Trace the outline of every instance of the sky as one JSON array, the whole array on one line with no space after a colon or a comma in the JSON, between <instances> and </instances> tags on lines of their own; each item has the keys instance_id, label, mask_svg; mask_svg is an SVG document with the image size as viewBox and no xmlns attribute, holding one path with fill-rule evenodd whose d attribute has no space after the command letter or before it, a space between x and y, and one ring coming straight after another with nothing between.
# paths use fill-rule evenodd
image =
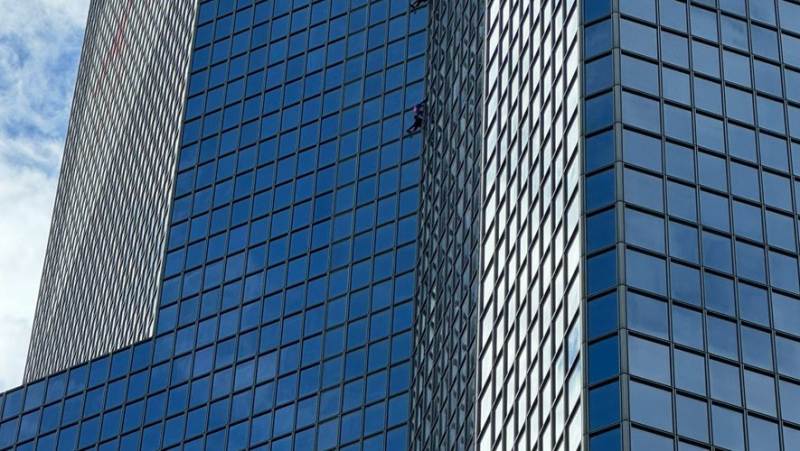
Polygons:
<instances>
[{"instance_id":1,"label":"sky","mask_svg":"<svg viewBox=\"0 0 800 451\"><path fill-rule=\"evenodd\" d=\"M90 0L0 0L0 126L0 392L18 386L21 382L50 225L52 210L88 7Z\"/></svg>"}]
</instances>

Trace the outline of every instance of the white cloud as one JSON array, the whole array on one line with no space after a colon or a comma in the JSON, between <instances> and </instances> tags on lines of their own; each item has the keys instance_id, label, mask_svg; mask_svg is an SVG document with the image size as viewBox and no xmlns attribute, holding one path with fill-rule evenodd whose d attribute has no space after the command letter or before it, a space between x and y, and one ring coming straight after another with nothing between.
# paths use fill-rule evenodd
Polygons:
<instances>
[{"instance_id":1,"label":"white cloud","mask_svg":"<svg viewBox=\"0 0 800 451\"><path fill-rule=\"evenodd\" d=\"M58 173L66 130L89 0L0 0L0 125L0 392L20 385L48 234Z\"/></svg>"}]
</instances>

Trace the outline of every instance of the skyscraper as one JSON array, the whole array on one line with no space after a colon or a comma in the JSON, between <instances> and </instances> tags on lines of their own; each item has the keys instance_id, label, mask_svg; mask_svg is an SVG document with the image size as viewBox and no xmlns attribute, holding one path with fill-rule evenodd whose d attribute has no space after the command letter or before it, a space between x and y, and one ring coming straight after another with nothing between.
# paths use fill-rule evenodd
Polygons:
<instances>
[{"instance_id":1,"label":"skyscraper","mask_svg":"<svg viewBox=\"0 0 800 451\"><path fill-rule=\"evenodd\" d=\"M790 0L593 0L457 2L434 0L411 11L404 0L201 1L192 19L193 45L185 92L175 100L183 115L153 336L0 396L0 449L115 449L612 450L791 450L800 446L800 271L798 267L798 178L800 171L800 4ZM424 102L423 133L406 133L415 106Z\"/></svg>"},{"instance_id":2,"label":"skyscraper","mask_svg":"<svg viewBox=\"0 0 800 451\"><path fill-rule=\"evenodd\" d=\"M800 3L784 0L656 1L622 0L613 3L587 2L584 11L584 129L587 329L586 344L589 446L594 449L707 449L710 443L719 449L796 449L800 444L797 415L800 350L796 187L800 166L800 90Z\"/></svg>"},{"instance_id":3,"label":"skyscraper","mask_svg":"<svg viewBox=\"0 0 800 451\"><path fill-rule=\"evenodd\" d=\"M130 0L92 1L64 155L26 369L25 380L32 381L150 337L163 259L163 249L183 108L191 39L196 8L190 1L152 4Z\"/></svg>"}]
</instances>

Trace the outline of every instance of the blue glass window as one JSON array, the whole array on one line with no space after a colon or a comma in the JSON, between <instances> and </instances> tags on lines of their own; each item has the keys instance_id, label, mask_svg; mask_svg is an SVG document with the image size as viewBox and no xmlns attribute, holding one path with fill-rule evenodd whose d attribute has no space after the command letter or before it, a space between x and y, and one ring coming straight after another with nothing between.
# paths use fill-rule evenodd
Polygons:
<instances>
[{"instance_id":1,"label":"blue glass window","mask_svg":"<svg viewBox=\"0 0 800 451\"><path fill-rule=\"evenodd\" d=\"M700 273L697 269L674 262L670 263L670 285L671 295L674 300L691 304L697 306L701 305Z\"/></svg>"},{"instance_id":2,"label":"blue glass window","mask_svg":"<svg viewBox=\"0 0 800 451\"><path fill-rule=\"evenodd\" d=\"M584 35L584 56L587 58L600 54L611 49L612 40L611 31L611 20L607 20L585 28Z\"/></svg>"},{"instance_id":3,"label":"blue glass window","mask_svg":"<svg viewBox=\"0 0 800 451\"><path fill-rule=\"evenodd\" d=\"M701 356L676 349L674 353L675 377L675 387L705 396L706 392L706 373L705 358Z\"/></svg>"},{"instance_id":4,"label":"blue glass window","mask_svg":"<svg viewBox=\"0 0 800 451\"><path fill-rule=\"evenodd\" d=\"M697 311L675 305L672 309L673 319L672 317L673 338L675 342L681 344L698 349L704 349L703 330L703 326L702 315Z\"/></svg>"},{"instance_id":5,"label":"blue glass window","mask_svg":"<svg viewBox=\"0 0 800 451\"><path fill-rule=\"evenodd\" d=\"M630 409L631 420L643 424L663 430L672 431L672 397L670 392L640 383L631 381L629 386L630 394Z\"/></svg>"},{"instance_id":6,"label":"blue glass window","mask_svg":"<svg viewBox=\"0 0 800 451\"><path fill-rule=\"evenodd\" d=\"M658 252L664 253L664 241L665 235L664 220L660 217L643 213L629 208L625 210L625 224L626 240L630 244L646 248Z\"/></svg>"},{"instance_id":7,"label":"blue glass window","mask_svg":"<svg viewBox=\"0 0 800 451\"><path fill-rule=\"evenodd\" d=\"M722 271L728 272L732 272L731 244L731 240L725 236L716 234L711 232L702 231L703 255L703 264L708 267Z\"/></svg>"},{"instance_id":8,"label":"blue glass window","mask_svg":"<svg viewBox=\"0 0 800 451\"><path fill-rule=\"evenodd\" d=\"M626 276L629 285L663 295L666 295L666 263L663 259L631 250L626 251Z\"/></svg>"},{"instance_id":9,"label":"blue glass window","mask_svg":"<svg viewBox=\"0 0 800 451\"><path fill-rule=\"evenodd\" d=\"M800 281L798 281L798 269L797 258L795 257L772 251L769 251L770 282L774 287L796 293L800 293Z\"/></svg>"},{"instance_id":10,"label":"blue glass window","mask_svg":"<svg viewBox=\"0 0 800 451\"><path fill-rule=\"evenodd\" d=\"M706 402L685 396L677 395L676 401L677 430L680 435L704 442L708 442L708 407Z\"/></svg>"},{"instance_id":11,"label":"blue glass window","mask_svg":"<svg viewBox=\"0 0 800 451\"><path fill-rule=\"evenodd\" d=\"M622 109L623 123L638 127L657 133L661 133L661 121L660 106L659 102L632 93L624 92L622 96Z\"/></svg>"},{"instance_id":12,"label":"blue glass window","mask_svg":"<svg viewBox=\"0 0 800 451\"><path fill-rule=\"evenodd\" d=\"M629 163L660 172L662 168L661 140L628 130L623 131L623 142L624 160Z\"/></svg>"},{"instance_id":13,"label":"blue glass window","mask_svg":"<svg viewBox=\"0 0 800 451\"><path fill-rule=\"evenodd\" d=\"M730 449L744 449L744 438L742 414L736 411L721 406L713 405L712 410L713 438L715 445L724 447Z\"/></svg>"},{"instance_id":14,"label":"blue glass window","mask_svg":"<svg viewBox=\"0 0 800 451\"><path fill-rule=\"evenodd\" d=\"M586 73L585 86L585 95L589 95L611 87L613 83L613 57L609 55L586 64L585 69Z\"/></svg>"},{"instance_id":15,"label":"blue glass window","mask_svg":"<svg viewBox=\"0 0 800 451\"><path fill-rule=\"evenodd\" d=\"M645 296L630 292L627 295L627 310L628 325L631 329L665 339L669 339L668 312L668 304L664 302Z\"/></svg>"},{"instance_id":16,"label":"blue glass window","mask_svg":"<svg viewBox=\"0 0 800 451\"><path fill-rule=\"evenodd\" d=\"M638 53L654 58L658 57L657 47L656 30L653 28L623 19L620 22L620 41L623 49Z\"/></svg>"},{"instance_id":17,"label":"blue glass window","mask_svg":"<svg viewBox=\"0 0 800 451\"><path fill-rule=\"evenodd\" d=\"M739 367L711 359L709 362L709 373L711 398L738 406L742 405L740 389L741 388Z\"/></svg>"},{"instance_id":18,"label":"blue glass window","mask_svg":"<svg viewBox=\"0 0 800 451\"><path fill-rule=\"evenodd\" d=\"M704 278L704 284L705 304L707 309L733 316L735 316L735 307L734 288L732 280L706 271Z\"/></svg>"},{"instance_id":19,"label":"blue glass window","mask_svg":"<svg viewBox=\"0 0 800 451\"><path fill-rule=\"evenodd\" d=\"M663 186L660 178L627 168L624 173L625 193L625 200L632 203L658 211L663 211Z\"/></svg>"},{"instance_id":20,"label":"blue glass window","mask_svg":"<svg viewBox=\"0 0 800 451\"><path fill-rule=\"evenodd\" d=\"M618 316L617 307L617 302L616 293L612 293L605 296L589 301L588 306L588 335L590 339L610 332L617 329L618 325L617 316Z\"/></svg>"},{"instance_id":21,"label":"blue glass window","mask_svg":"<svg viewBox=\"0 0 800 451\"><path fill-rule=\"evenodd\" d=\"M689 61L688 40L684 37L664 31L661 31L661 48L663 61L689 69ZM685 5L681 7L685 8Z\"/></svg>"},{"instance_id":22,"label":"blue glass window","mask_svg":"<svg viewBox=\"0 0 800 451\"><path fill-rule=\"evenodd\" d=\"M698 233L696 228L685 225L681 223L670 221L669 226L670 252L670 256L689 261L694 263L698 263Z\"/></svg>"},{"instance_id":23,"label":"blue glass window","mask_svg":"<svg viewBox=\"0 0 800 451\"><path fill-rule=\"evenodd\" d=\"M641 59L623 55L621 62L621 73L623 86L643 91L656 96L659 96L659 70L657 65L645 61Z\"/></svg>"},{"instance_id":24,"label":"blue glass window","mask_svg":"<svg viewBox=\"0 0 800 451\"><path fill-rule=\"evenodd\" d=\"M619 370L618 343L617 337L615 336L589 345L588 358L589 356L589 384L601 381L618 374Z\"/></svg>"},{"instance_id":25,"label":"blue glass window","mask_svg":"<svg viewBox=\"0 0 800 451\"><path fill-rule=\"evenodd\" d=\"M694 187L693 187L669 181L667 182L668 204L668 211L670 215L695 222L697 218L697 209L696 192Z\"/></svg>"},{"instance_id":26,"label":"blue glass window","mask_svg":"<svg viewBox=\"0 0 800 451\"><path fill-rule=\"evenodd\" d=\"M618 421L620 416L619 395L619 382L615 381L608 384L594 388L589 391L589 429L594 430L614 423Z\"/></svg>"},{"instance_id":27,"label":"blue glass window","mask_svg":"<svg viewBox=\"0 0 800 451\"><path fill-rule=\"evenodd\" d=\"M669 385L671 380L670 350L669 347L659 344L649 340L645 340L631 335L628 340L629 366L631 374Z\"/></svg>"},{"instance_id":28,"label":"blue glass window","mask_svg":"<svg viewBox=\"0 0 800 451\"><path fill-rule=\"evenodd\" d=\"M587 133L609 126L613 123L614 117L613 93L607 93L591 99L587 100L585 106L586 110L585 127Z\"/></svg>"}]
</instances>

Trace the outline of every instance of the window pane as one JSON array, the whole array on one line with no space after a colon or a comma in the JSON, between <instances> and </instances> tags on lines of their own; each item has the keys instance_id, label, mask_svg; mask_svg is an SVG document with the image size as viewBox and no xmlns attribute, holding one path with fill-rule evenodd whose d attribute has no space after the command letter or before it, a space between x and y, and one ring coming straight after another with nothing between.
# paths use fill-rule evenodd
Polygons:
<instances>
[{"instance_id":1,"label":"window pane","mask_svg":"<svg viewBox=\"0 0 800 451\"><path fill-rule=\"evenodd\" d=\"M630 286L639 288L663 295L666 295L666 262L662 259L635 251L629 250L626 253L626 269L627 281Z\"/></svg>"},{"instance_id":2,"label":"window pane","mask_svg":"<svg viewBox=\"0 0 800 451\"><path fill-rule=\"evenodd\" d=\"M731 449L744 449L744 439L742 415L739 412L715 405L712 409L713 438L715 445Z\"/></svg>"},{"instance_id":3,"label":"window pane","mask_svg":"<svg viewBox=\"0 0 800 451\"><path fill-rule=\"evenodd\" d=\"M748 428L748 433L750 449L780 450L780 442L778 428L778 424L753 416L747 416Z\"/></svg>"},{"instance_id":4,"label":"window pane","mask_svg":"<svg viewBox=\"0 0 800 451\"><path fill-rule=\"evenodd\" d=\"M796 341L783 337L777 336L775 340L777 351L778 369L779 373L796 378L800 378L800 344Z\"/></svg>"},{"instance_id":5,"label":"window pane","mask_svg":"<svg viewBox=\"0 0 800 451\"><path fill-rule=\"evenodd\" d=\"M712 112L717 114L721 114L722 110L721 89L719 83L700 77L694 77L694 81L695 103L697 108Z\"/></svg>"},{"instance_id":6,"label":"window pane","mask_svg":"<svg viewBox=\"0 0 800 451\"><path fill-rule=\"evenodd\" d=\"M688 69L689 65L688 50L688 40L681 36L664 31L662 31L661 34L662 59L666 62Z\"/></svg>"},{"instance_id":7,"label":"window pane","mask_svg":"<svg viewBox=\"0 0 800 451\"><path fill-rule=\"evenodd\" d=\"M705 305L707 309L732 316L735 316L735 304L733 280L706 271L704 278L704 283Z\"/></svg>"},{"instance_id":8,"label":"window pane","mask_svg":"<svg viewBox=\"0 0 800 451\"><path fill-rule=\"evenodd\" d=\"M791 334L800 336L800 300L795 299L778 293L773 293L772 299L774 312L775 329Z\"/></svg>"},{"instance_id":9,"label":"window pane","mask_svg":"<svg viewBox=\"0 0 800 451\"><path fill-rule=\"evenodd\" d=\"M748 92L726 86L725 92L726 94L726 113L730 118L745 122L748 124L754 124L753 109L753 96Z\"/></svg>"},{"instance_id":10,"label":"window pane","mask_svg":"<svg viewBox=\"0 0 800 451\"><path fill-rule=\"evenodd\" d=\"M754 246L737 240L736 245L736 249L737 271L739 276L748 279L764 283L766 283L766 279L764 249L760 247Z\"/></svg>"},{"instance_id":11,"label":"window pane","mask_svg":"<svg viewBox=\"0 0 800 451\"><path fill-rule=\"evenodd\" d=\"M586 111L585 125L587 133L609 126L613 123L614 115L613 94L609 93L591 99L586 101L585 107Z\"/></svg>"},{"instance_id":12,"label":"window pane","mask_svg":"<svg viewBox=\"0 0 800 451\"><path fill-rule=\"evenodd\" d=\"M617 301L616 292L608 295L598 298L588 302L588 338L591 339L617 329L618 325L617 316L618 316L617 307Z\"/></svg>"},{"instance_id":13,"label":"window pane","mask_svg":"<svg viewBox=\"0 0 800 451\"><path fill-rule=\"evenodd\" d=\"M696 41L692 43L693 62L695 71L719 78L720 73L719 66L719 53L718 48Z\"/></svg>"},{"instance_id":14,"label":"window pane","mask_svg":"<svg viewBox=\"0 0 800 451\"><path fill-rule=\"evenodd\" d=\"M771 371L773 370L772 343L772 339L770 334L766 332L746 326L742 326L741 332L742 338L742 353L744 362L750 365L753 365Z\"/></svg>"},{"instance_id":15,"label":"window pane","mask_svg":"<svg viewBox=\"0 0 800 451\"><path fill-rule=\"evenodd\" d=\"M639 449L651 451L672 451L674 448L674 444L673 439L636 428L632 428L631 433L631 449Z\"/></svg>"},{"instance_id":16,"label":"window pane","mask_svg":"<svg viewBox=\"0 0 800 451\"><path fill-rule=\"evenodd\" d=\"M615 375L619 373L618 341L616 336L600 341L589 346L589 383L591 384Z\"/></svg>"},{"instance_id":17,"label":"window pane","mask_svg":"<svg viewBox=\"0 0 800 451\"><path fill-rule=\"evenodd\" d=\"M612 244L616 241L616 226L615 224L616 212L613 208L588 217L587 216L586 225L587 252L592 252Z\"/></svg>"},{"instance_id":18,"label":"window pane","mask_svg":"<svg viewBox=\"0 0 800 451\"><path fill-rule=\"evenodd\" d=\"M775 386L775 381L773 377L747 370L744 371L745 383L746 405L748 409L774 416L776 415Z\"/></svg>"},{"instance_id":19,"label":"window pane","mask_svg":"<svg viewBox=\"0 0 800 451\"><path fill-rule=\"evenodd\" d=\"M760 202L760 184L758 176L758 170L750 166L741 164L736 162L730 162L731 172L731 179L737 182L732 184L732 193L737 196L743 197L756 202Z\"/></svg>"},{"instance_id":20,"label":"window pane","mask_svg":"<svg viewBox=\"0 0 800 451\"><path fill-rule=\"evenodd\" d=\"M695 263L698 263L698 233L696 228L684 225L684 224L671 221L669 225L670 251L670 256Z\"/></svg>"},{"instance_id":21,"label":"window pane","mask_svg":"<svg viewBox=\"0 0 800 451\"><path fill-rule=\"evenodd\" d=\"M738 344L736 323L735 323L711 316L707 316L707 330L708 346L709 352L734 360L738 360Z\"/></svg>"},{"instance_id":22,"label":"window pane","mask_svg":"<svg viewBox=\"0 0 800 451\"><path fill-rule=\"evenodd\" d=\"M671 296L674 300L691 304L699 307L701 304L700 275L697 269L686 266L673 262L670 263L670 272Z\"/></svg>"},{"instance_id":23,"label":"window pane","mask_svg":"<svg viewBox=\"0 0 800 451\"><path fill-rule=\"evenodd\" d=\"M725 159L714 156L704 152L698 152L698 163L700 183L706 186L722 191L728 191L727 172L727 167Z\"/></svg>"},{"instance_id":24,"label":"window pane","mask_svg":"<svg viewBox=\"0 0 800 451\"><path fill-rule=\"evenodd\" d=\"M667 182L668 198L668 210L669 214L680 218L692 221L696 221L697 216L696 197L695 188L685 185L669 181Z\"/></svg>"},{"instance_id":25,"label":"window pane","mask_svg":"<svg viewBox=\"0 0 800 451\"><path fill-rule=\"evenodd\" d=\"M668 304L664 302L645 296L630 292L627 295L628 317L628 325L631 329L665 339L669 339L668 320Z\"/></svg>"},{"instance_id":26,"label":"window pane","mask_svg":"<svg viewBox=\"0 0 800 451\"><path fill-rule=\"evenodd\" d=\"M625 227L626 239L628 243L655 251L663 253L665 236L664 227L664 220L660 217L647 214L626 207L625 212Z\"/></svg>"},{"instance_id":27,"label":"window pane","mask_svg":"<svg viewBox=\"0 0 800 451\"><path fill-rule=\"evenodd\" d=\"M706 9L692 6L690 13L692 32L693 34L712 41L718 41L717 30L717 16L715 12Z\"/></svg>"},{"instance_id":28,"label":"window pane","mask_svg":"<svg viewBox=\"0 0 800 451\"><path fill-rule=\"evenodd\" d=\"M704 226L711 227L728 232L730 228L730 219L728 198L715 194L710 193L706 191L701 191L700 195L701 205L701 221Z\"/></svg>"},{"instance_id":29,"label":"window pane","mask_svg":"<svg viewBox=\"0 0 800 451\"><path fill-rule=\"evenodd\" d=\"M711 391L711 397L716 400L723 401L741 407L740 378L739 367L724 363L711 359L709 362L709 367Z\"/></svg>"},{"instance_id":30,"label":"window pane","mask_svg":"<svg viewBox=\"0 0 800 451\"><path fill-rule=\"evenodd\" d=\"M675 356L675 367L676 387L685 390L701 395L705 396L706 392L706 380L705 361L704 357L695 354L682 351L676 349L674 354Z\"/></svg>"},{"instance_id":31,"label":"window pane","mask_svg":"<svg viewBox=\"0 0 800 451\"><path fill-rule=\"evenodd\" d=\"M622 99L622 114L624 123L657 133L661 133L660 107L659 102L631 93L623 92Z\"/></svg>"},{"instance_id":32,"label":"window pane","mask_svg":"<svg viewBox=\"0 0 800 451\"><path fill-rule=\"evenodd\" d=\"M787 399L794 400L800 399L800 385L795 384L781 379L779 382L781 401L781 414L783 419L797 423L800 423L800 403L796 402L782 402Z\"/></svg>"},{"instance_id":33,"label":"window pane","mask_svg":"<svg viewBox=\"0 0 800 451\"><path fill-rule=\"evenodd\" d=\"M629 169L626 169L624 173L625 191L625 200L632 203L655 210L663 212L663 186L660 178Z\"/></svg>"},{"instance_id":34,"label":"window pane","mask_svg":"<svg viewBox=\"0 0 800 451\"><path fill-rule=\"evenodd\" d=\"M629 350L629 361L631 374L666 384L670 384L671 380L670 376L671 372L670 363L670 351L669 347L647 340L641 339L631 335L628 342Z\"/></svg>"},{"instance_id":35,"label":"window pane","mask_svg":"<svg viewBox=\"0 0 800 451\"><path fill-rule=\"evenodd\" d=\"M731 82L750 88L752 85L750 70L750 59L746 56L726 50L723 54L725 80ZM747 33L745 24L744 33L744 45L747 46ZM725 29L723 29L723 37L725 34Z\"/></svg>"},{"instance_id":36,"label":"window pane","mask_svg":"<svg viewBox=\"0 0 800 451\"><path fill-rule=\"evenodd\" d=\"M613 68L613 59L610 55L586 64L585 93L587 95L597 92L610 87L613 83L613 77L614 73Z\"/></svg>"},{"instance_id":37,"label":"window pane","mask_svg":"<svg viewBox=\"0 0 800 451\"><path fill-rule=\"evenodd\" d=\"M665 67L662 71L662 79L664 94L665 98L685 104L690 104L690 78L688 74L670 69Z\"/></svg>"},{"instance_id":38,"label":"window pane","mask_svg":"<svg viewBox=\"0 0 800 451\"><path fill-rule=\"evenodd\" d=\"M699 349L704 349L702 315L694 310L684 308L677 306L672 306L673 318L672 320L673 334L675 342L681 344Z\"/></svg>"},{"instance_id":39,"label":"window pane","mask_svg":"<svg viewBox=\"0 0 800 451\"><path fill-rule=\"evenodd\" d=\"M623 49L642 54L654 58L658 58L657 52L656 33L656 29L629 21L624 19L620 21L620 41Z\"/></svg>"},{"instance_id":40,"label":"window pane","mask_svg":"<svg viewBox=\"0 0 800 451\"><path fill-rule=\"evenodd\" d=\"M732 268L731 257L731 244L730 239L724 236L705 231L702 233L703 251L703 264L711 268L727 272L731 272Z\"/></svg>"},{"instance_id":41,"label":"window pane","mask_svg":"<svg viewBox=\"0 0 800 451\"><path fill-rule=\"evenodd\" d=\"M659 0L660 12L660 21L662 26L668 26L681 31L686 31L686 5L678 0Z\"/></svg>"},{"instance_id":42,"label":"window pane","mask_svg":"<svg viewBox=\"0 0 800 451\"><path fill-rule=\"evenodd\" d=\"M631 381L630 386L631 420L653 427L669 431L672 431L672 397L671 392L663 390L647 385Z\"/></svg>"},{"instance_id":43,"label":"window pane","mask_svg":"<svg viewBox=\"0 0 800 451\"><path fill-rule=\"evenodd\" d=\"M687 437L705 442L708 442L708 408L706 402L683 396L678 395L676 401L678 434Z\"/></svg>"},{"instance_id":44,"label":"window pane","mask_svg":"<svg viewBox=\"0 0 800 451\"><path fill-rule=\"evenodd\" d=\"M596 293L603 290L611 287L616 284L616 251L610 251L587 259L587 290L588 294Z\"/></svg>"},{"instance_id":45,"label":"window pane","mask_svg":"<svg viewBox=\"0 0 800 451\"><path fill-rule=\"evenodd\" d=\"M666 158L667 174L692 182L695 180L695 169L694 152L692 149L671 143L666 143Z\"/></svg>"},{"instance_id":46,"label":"window pane","mask_svg":"<svg viewBox=\"0 0 800 451\"><path fill-rule=\"evenodd\" d=\"M591 431L619 421L620 412L619 405L619 383L617 381L589 390L589 427Z\"/></svg>"},{"instance_id":47,"label":"window pane","mask_svg":"<svg viewBox=\"0 0 800 451\"><path fill-rule=\"evenodd\" d=\"M661 172L662 168L661 145L661 140L628 130L623 131L623 144L624 160L629 163L644 167L656 171Z\"/></svg>"},{"instance_id":48,"label":"window pane","mask_svg":"<svg viewBox=\"0 0 800 451\"><path fill-rule=\"evenodd\" d=\"M622 85L628 87L646 92L656 96L659 96L659 79L658 66L638 58L623 55L621 62ZM633 0L638 2L639 0Z\"/></svg>"},{"instance_id":49,"label":"window pane","mask_svg":"<svg viewBox=\"0 0 800 451\"><path fill-rule=\"evenodd\" d=\"M620 12L637 17L646 21L655 22L655 0L620 0Z\"/></svg>"},{"instance_id":50,"label":"window pane","mask_svg":"<svg viewBox=\"0 0 800 451\"><path fill-rule=\"evenodd\" d=\"M587 172L597 169L610 163L614 160L615 143L613 131L608 131L603 133L596 135L586 139L585 148L585 163Z\"/></svg>"},{"instance_id":51,"label":"window pane","mask_svg":"<svg viewBox=\"0 0 800 451\"><path fill-rule=\"evenodd\" d=\"M611 20L606 20L586 28L584 34L585 57L589 58L598 54L611 49Z\"/></svg>"}]
</instances>

